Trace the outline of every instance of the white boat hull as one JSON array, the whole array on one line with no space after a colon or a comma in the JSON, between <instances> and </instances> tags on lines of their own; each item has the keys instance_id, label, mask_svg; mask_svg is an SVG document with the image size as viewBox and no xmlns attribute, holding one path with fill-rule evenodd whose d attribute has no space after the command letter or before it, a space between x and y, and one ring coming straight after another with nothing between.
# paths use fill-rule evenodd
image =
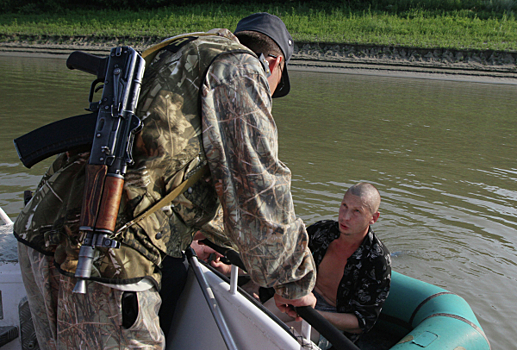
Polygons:
<instances>
[{"instance_id":1,"label":"white boat hull","mask_svg":"<svg viewBox=\"0 0 517 350\"><path fill-rule=\"evenodd\" d=\"M264 310L239 293L234 294L230 293L230 285L221 279L213 272L201 265L202 272L211 288L221 312L237 348L241 350L252 350L277 349L282 350L301 349L301 346L293 336L277 323L272 320ZM192 269L189 269L187 283L178 304L169 336L172 340L166 350L187 349L199 349L224 350L228 349L201 289L200 285L197 281Z\"/></svg>"},{"instance_id":2,"label":"white boat hull","mask_svg":"<svg viewBox=\"0 0 517 350\"><path fill-rule=\"evenodd\" d=\"M0 225L0 317L0 326L3 331L15 327L14 334L16 337L2 346L2 350L36 349L37 343L33 328L30 312L26 297L26 293L17 259L16 240L12 234L12 224L8 225ZM9 335L14 335L10 332Z\"/></svg>"}]
</instances>

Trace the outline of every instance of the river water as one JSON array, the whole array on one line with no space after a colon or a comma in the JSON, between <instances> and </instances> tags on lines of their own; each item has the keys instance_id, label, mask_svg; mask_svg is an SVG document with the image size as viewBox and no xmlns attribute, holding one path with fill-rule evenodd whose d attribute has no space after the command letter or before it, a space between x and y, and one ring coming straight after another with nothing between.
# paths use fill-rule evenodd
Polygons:
<instances>
[{"instance_id":1,"label":"river water","mask_svg":"<svg viewBox=\"0 0 517 350\"><path fill-rule=\"evenodd\" d=\"M393 268L399 272L445 288L465 298L474 310L494 349L514 349L517 312L514 302L517 285L517 186L515 102L517 83L486 83L405 77L294 70L290 71L292 92L285 98L274 101L274 114L279 128L280 156L293 172L293 192L297 213L308 225L318 220L336 218L342 195L350 185L362 181L372 182L382 192L381 217L373 228L393 254ZM0 56L0 123L0 206L14 219L22 206L23 189L34 189L50 161L45 161L28 170L21 165L12 142L14 138L44 124L66 117L83 113L92 76L67 70L64 58L32 58L17 56Z\"/></svg>"}]
</instances>

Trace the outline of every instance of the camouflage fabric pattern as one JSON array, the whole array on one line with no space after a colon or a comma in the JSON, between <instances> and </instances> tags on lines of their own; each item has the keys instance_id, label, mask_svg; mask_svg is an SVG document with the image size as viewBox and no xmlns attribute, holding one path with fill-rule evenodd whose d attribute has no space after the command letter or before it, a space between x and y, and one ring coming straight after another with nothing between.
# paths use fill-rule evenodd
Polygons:
<instances>
[{"instance_id":1,"label":"camouflage fabric pattern","mask_svg":"<svg viewBox=\"0 0 517 350\"><path fill-rule=\"evenodd\" d=\"M20 265L26 289L31 312L40 349L56 350L75 349L90 349L94 350L105 349L163 349L165 345L165 337L159 326L158 313L161 301L155 287L143 292L137 292L139 312L135 322L128 328L122 327L122 307L121 303L123 291L107 287L97 283L87 282L87 294L72 294L76 279L61 275L55 268L52 257L46 256L27 246L20 243L19 248Z\"/></svg>"},{"instance_id":2,"label":"camouflage fabric pattern","mask_svg":"<svg viewBox=\"0 0 517 350\"><path fill-rule=\"evenodd\" d=\"M150 207L208 161L211 173L174 200L169 206L157 211L141 222L117 234L122 246L118 249L96 249L93 264L92 279L109 283L132 283L149 276L160 284L159 268L165 254L178 258L191 241L194 233L199 229L217 243L232 246L239 250L254 281L262 286L275 287L277 292L287 298L297 298L311 291L315 282L315 267L307 247L308 241L303 222L296 218L290 190L290 171L278 158L277 129L271 113L271 92L261 64L253 53L240 44L228 30L213 30L214 35L191 40L186 38L157 53L146 68L137 114L145 125L136 139L133 153L136 164L128 168L117 224L118 228ZM19 240L46 254L53 254L61 272L72 276L77 265L79 220L88 154L68 154L62 155L54 162L36 190L34 197L18 217L14 229ZM199 87L203 81L201 99L199 99Z\"/></svg>"},{"instance_id":3,"label":"camouflage fabric pattern","mask_svg":"<svg viewBox=\"0 0 517 350\"><path fill-rule=\"evenodd\" d=\"M32 199L22 211L15 223L14 232L18 239L39 251L49 255L53 254L62 272L72 276L75 272L79 248L79 222L85 178L84 168L88 160L88 153L74 155L68 154L61 154L43 177ZM91 277L116 283L120 280L125 280L129 283L136 282L147 275L160 282L160 275L145 256L124 243L119 249L96 249Z\"/></svg>"},{"instance_id":4,"label":"camouflage fabric pattern","mask_svg":"<svg viewBox=\"0 0 517 350\"><path fill-rule=\"evenodd\" d=\"M203 36L196 40L183 40L181 45L159 51L146 68L137 114L143 121L144 127L137 136L133 152L135 164L128 168L125 178L124 190L116 226L120 227L150 207L206 163L202 146L200 113L199 108L199 87L208 66L216 56L224 52L246 50L228 30L217 30L210 36ZM231 245L223 232L222 211L212 183L208 175L166 207L157 211L139 223L117 234L122 244L120 249L108 249L96 248L91 278L108 283L133 283L144 277L152 277L159 285L161 276L158 269L165 255L180 257L183 251L190 243L195 232L200 229L220 244ZM18 239L41 252L54 255L61 271L72 277L75 272L80 245L78 228L85 180L84 168L88 161L88 153L78 154L67 153L59 156L42 179L30 203L25 207L15 223L14 232Z\"/></svg>"},{"instance_id":5,"label":"camouflage fabric pattern","mask_svg":"<svg viewBox=\"0 0 517 350\"><path fill-rule=\"evenodd\" d=\"M271 92L261 64L253 55L221 55L209 68L206 81L202 88L203 142L216 190L224 210L224 221L225 233L237 247L253 281L264 287L275 287L276 292L286 298L294 299L306 295L313 289L316 277L314 261L308 247L308 237L302 219L296 218L291 193L291 172L278 158L278 140L276 124L271 114L272 104Z\"/></svg>"}]
</instances>

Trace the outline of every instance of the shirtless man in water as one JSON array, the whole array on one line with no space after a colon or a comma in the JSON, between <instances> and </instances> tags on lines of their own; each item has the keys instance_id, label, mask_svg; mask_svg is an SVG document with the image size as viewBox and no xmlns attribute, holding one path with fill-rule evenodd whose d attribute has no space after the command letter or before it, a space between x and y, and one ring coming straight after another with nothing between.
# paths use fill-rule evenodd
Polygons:
<instances>
[{"instance_id":1,"label":"shirtless man in water","mask_svg":"<svg viewBox=\"0 0 517 350\"><path fill-rule=\"evenodd\" d=\"M380 194L372 184L362 182L349 188L340 205L338 220L325 220L317 222L306 229L309 235L309 246L317 267L317 281L313 292L317 299L316 310L325 318L353 341L357 340L360 334L368 332L376 322L389 292L391 275L391 263L389 251L370 228L379 219ZM330 347L327 341L314 330L311 339L323 349ZM284 316L280 319L290 323ZM290 324L296 328L296 324Z\"/></svg>"}]
</instances>

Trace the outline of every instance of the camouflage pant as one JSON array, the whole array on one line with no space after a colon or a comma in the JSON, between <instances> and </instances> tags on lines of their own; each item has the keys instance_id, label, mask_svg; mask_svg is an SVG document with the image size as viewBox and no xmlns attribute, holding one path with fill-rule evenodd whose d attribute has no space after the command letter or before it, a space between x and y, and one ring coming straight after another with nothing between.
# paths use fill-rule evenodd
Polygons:
<instances>
[{"instance_id":1,"label":"camouflage pant","mask_svg":"<svg viewBox=\"0 0 517 350\"><path fill-rule=\"evenodd\" d=\"M127 324L127 318L128 310L122 308L122 300L128 293L92 282L87 283L88 290L85 295L72 293L76 279L61 275L54 266L53 258L46 256L20 243L18 249L20 265L38 341L40 348L52 350L69 349L164 349L165 339L159 324L158 313L161 302L158 292L154 288L141 292L135 292L134 310L129 310L131 324Z\"/></svg>"}]
</instances>

